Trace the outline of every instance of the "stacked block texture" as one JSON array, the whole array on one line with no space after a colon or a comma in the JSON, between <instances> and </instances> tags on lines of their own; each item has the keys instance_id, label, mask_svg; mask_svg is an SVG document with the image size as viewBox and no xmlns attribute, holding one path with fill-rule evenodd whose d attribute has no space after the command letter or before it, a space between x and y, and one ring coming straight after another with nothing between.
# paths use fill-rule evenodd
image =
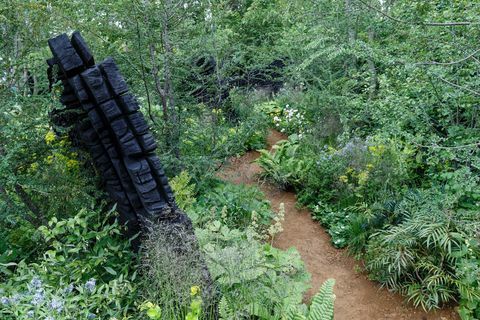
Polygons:
<instances>
[{"instance_id":1,"label":"stacked block texture","mask_svg":"<svg viewBox=\"0 0 480 320\"><path fill-rule=\"evenodd\" d=\"M102 177L105 188L112 200L117 203L117 208L122 222L127 224L130 231L138 231L152 221L171 219L173 213L178 212L173 194L159 159L155 153L157 146L143 115L139 110L139 105L135 97L130 93L127 85L116 64L112 58L108 58L101 63L95 64L93 56L80 33L74 32L70 40L65 33L48 41L53 57L46 62L51 66L58 65L58 78L62 83L64 88L60 100L65 106L65 110L73 110L82 115L76 119L77 123L76 127L82 143L87 146L96 168ZM185 216L179 217L175 219L188 220Z\"/></svg>"}]
</instances>

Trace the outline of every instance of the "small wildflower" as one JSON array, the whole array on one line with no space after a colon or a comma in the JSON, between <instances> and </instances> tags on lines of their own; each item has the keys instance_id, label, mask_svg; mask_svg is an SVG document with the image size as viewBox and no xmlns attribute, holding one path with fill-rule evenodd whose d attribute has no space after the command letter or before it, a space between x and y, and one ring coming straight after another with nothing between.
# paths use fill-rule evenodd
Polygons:
<instances>
[{"instance_id":1,"label":"small wildflower","mask_svg":"<svg viewBox=\"0 0 480 320\"><path fill-rule=\"evenodd\" d=\"M33 305L37 305L41 304L44 300L45 297L44 296L43 291L39 291L37 292L36 292L32 299L32 303Z\"/></svg>"},{"instance_id":2,"label":"small wildflower","mask_svg":"<svg viewBox=\"0 0 480 320\"><path fill-rule=\"evenodd\" d=\"M54 132L52 131L48 131L46 135L45 136L45 142L49 145L53 143L55 141L56 137Z\"/></svg>"},{"instance_id":3,"label":"small wildflower","mask_svg":"<svg viewBox=\"0 0 480 320\"><path fill-rule=\"evenodd\" d=\"M87 319L92 320L90 319L95 319L96 318L96 314L92 313L89 313L87 317Z\"/></svg>"},{"instance_id":4,"label":"small wildflower","mask_svg":"<svg viewBox=\"0 0 480 320\"><path fill-rule=\"evenodd\" d=\"M73 284L69 284L66 288L65 287L63 291L64 293L65 294L69 294L73 291L74 287Z\"/></svg>"},{"instance_id":5,"label":"small wildflower","mask_svg":"<svg viewBox=\"0 0 480 320\"><path fill-rule=\"evenodd\" d=\"M40 278L36 276L37 277L32 278L32 280L30 282L30 288L34 289L38 289L42 287L42 282Z\"/></svg>"},{"instance_id":6,"label":"small wildflower","mask_svg":"<svg viewBox=\"0 0 480 320\"><path fill-rule=\"evenodd\" d=\"M200 287L198 286L192 286L191 289L191 293L190 291L191 296L194 296L198 294L200 290Z\"/></svg>"},{"instance_id":7,"label":"small wildflower","mask_svg":"<svg viewBox=\"0 0 480 320\"><path fill-rule=\"evenodd\" d=\"M96 284L96 280L93 278L92 278L86 282L85 285L86 290L90 292L90 293L94 291Z\"/></svg>"},{"instance_id":8,"label":"small wildflower","mask_svg":"<svg viewBox=\"0 0 480 320\"><path fill-rule=\"evenodd\" d=\"M4 296L5 297L1 297L0 299L0 303L4 305L8 305L10 303L10 299L8 299L8 298Z\"/></svg>"},{"instance_id":9,"label":"small wildflower","mask_svg":"<svg viewBox=\"0 0 480 320\"><path fill-rule=\"evenodd\" d=\"M347 183L348 181L348 177L344 175L343 175L339 177L339 180L344 183Z\"/></svg>"},{"instance_id":10,"label":"small wildflower","mask_svg":"<svg viewBox=\"0 0 480 320\"><path fill-rule=\"evenodd\" d=\"M60 313L63 309L64 304L63 301L58 298L53 298L50 304L50 306L51 310L56 311L54 312Z\"/></svg>"},{"instance_id":11,"label":"small wildflower","mask_svg":"<svg viewBox=\"0 0 480 320\"><path fill-rule=\"evenodd\" d=\"M21 297L19 294L15 294L15 295L11 297L10 302L15 304L19 302Z\"/></svg>"},{"instance_id":12,"label":"small wildflower","mask_svg":"<svg viewBox=\"0 0 480 320\"><path fill-rule=\"evenodd\" d=\"M35 311L31 310L27 312L27 316L30 318L33 318L34 316L34 312Z\"/></svg>"}]
</instances>

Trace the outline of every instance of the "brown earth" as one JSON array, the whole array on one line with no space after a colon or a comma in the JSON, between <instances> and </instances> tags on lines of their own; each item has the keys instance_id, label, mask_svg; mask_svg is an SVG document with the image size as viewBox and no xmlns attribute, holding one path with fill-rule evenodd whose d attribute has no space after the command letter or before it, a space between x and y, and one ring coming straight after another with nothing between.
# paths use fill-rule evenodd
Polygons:
<instances>
[{"instance_id":1,"label":"brown earth","mask_svg":"<svg viewBox=\"0 0 480 320\"><path fill-rule=\"evenodd\" d=\"M255 151L251 151L240 157L233 158L230 162L219 174L223 179L237 184L258 185L271 203L273 209L278 209L280 203L284 203L285 209L285 220L283 224L283 230L274 240L274 246L283 249L294 247L299 251L308 270L312 276L311 283L312 289L307 293L306 300L312 297L326 279L333 277L336 281L334 291L336 295L335 308L335 320L364 320L377 319L422 320L439 319L444 320L459 319L454 308L427 313L420 309L416 309L405 303L403 298L382 288L375 282L368 280L367 275L359 269L359 262L348 256L346 250L336 249L331 245L329 236L319 223L312 220L308 210L296 208L296 198L295 193L281 190L267 183L260 182L258 178L261 168L253 162L260 154ZM276 131L271 131L267 140L269 149L278 141L287 137Z\"/></svg>"}]
</instances>

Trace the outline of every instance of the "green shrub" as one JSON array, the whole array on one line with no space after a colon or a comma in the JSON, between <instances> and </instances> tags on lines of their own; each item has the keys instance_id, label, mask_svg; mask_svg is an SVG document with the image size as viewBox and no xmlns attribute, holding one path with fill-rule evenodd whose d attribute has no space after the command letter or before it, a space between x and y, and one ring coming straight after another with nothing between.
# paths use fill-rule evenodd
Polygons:
<instances>
[{"instance_id":1,"label":"green shrub","mask_svg":"<svg viewBox=\"0 0 480 320\"><path fill-rule=\"evenodd\" d=\"M472 242L480 226L477 213L454 209L442 193L431 191L417 194L411 194L404 198L393 213L399 217L400 222L395 225L390 225L386 228L373 234L367 246L366 259L366 267L373 279L377 280L389 288L404 294L417 306L421 306L426 309L437 308L461 296L471 302L478 301L480 297L477 285L467 286L469 277L461 278L462 274L457 268L465 262L466 257L478 257L480 252L477 242Z\"/></svg>"},{"instance_id":2,"label":"green shrub","mask_svg":"<svg viewBox=\"0 0 480 320\"><path fill-rule=\"evenodd\" d=\"M114 212L104 213L82 209L76 216L62 220L53 218L48 225L40 228L41 233L45 240L47 248L42 258L35 262L29 263L22 261L17 264L0 265L1 274L8 279L0 283L1 301L0 315L2 319L52 319L91 319L95 318L106 319L113 317L121 318L132 313L133 305L137 297L137 275L134 270L135 258L127 241L123 239L120 234L122 229L117 222L108 223L114 216Z\"/></svg>"},{"instance_id":3,"label":"green shrub","mask_svg":"<svg viewBox=\"0 0 480 320\"><path fill-rule=\"evenodd\" d=\"M283 189L300 186L310 172L311 162L302 156L299 151L299 143L298 136L294 135L289 137L289 139L280 141L274 146L272 152L265 150L260 150L260 157L255 161L264 169L260 176L271 180Z\"/></svg>"},{"instance_id":4,"label":"green shrub","mask_svg":"<svg viewBox=\"0 0 480 320\"><path fill-rule=\"evenodd\" d=\"M230 227L234 228L245 229L252 223L252 215L255 213L260 228L268 226L273 219L273 213L270 207L270 203L266 200L264 195L256 186L238 185L231 183L218 181L213 184L208 192L200 195L198 198L198 206L189 213L199 224L214 220L220 220Z\"/></svg>"},{"instance_id":5,"label":"green shrub","mask_svg":"<svg viewBox=\"0 0 480 320\"><path fill-rule=\"evenodd\" d=\"M226 319L242 319L256 316L262 319L278 319L292 307L300 304L304 293L308 287L309 276L297 251L293 249L283 251L257 241L256 236L251 230L243 231L230 228L218 221L215 221L196 231L211 272L216 281L222 296L220 303L220 314Z\"/></svg>"}]
</instances>

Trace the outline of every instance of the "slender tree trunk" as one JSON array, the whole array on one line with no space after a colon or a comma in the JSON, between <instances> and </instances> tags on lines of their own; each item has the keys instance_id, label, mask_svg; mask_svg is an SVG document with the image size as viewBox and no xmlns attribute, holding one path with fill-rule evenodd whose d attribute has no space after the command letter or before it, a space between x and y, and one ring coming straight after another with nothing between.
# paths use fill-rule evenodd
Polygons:
<instances>
[{"instance_id":1,"label":"slender tree trunk","mask_svg":"<svg viewBox=\"0 0 480 320\"><path fill-rule=\"evenodd\" d=\"M145 63L143 57L141 45L141 41L142 37L140 27L137 19L136 18L137 45L137 47L141 65L142 82L143 82L147 98L148 108L148 113L149 117L154 124L156 124L156 122L152 114L150 94L147 82L145 67Z\"/></svg>"},{"instance_id":2,"label":"slender tree trunk","mask_svg":"<svg viewBox=\"0 0 480 320\"><path fill-rule=\"evenodd\" d=\"M172 46L171 46L169 30L169 17L171 16L172 2L171 0L165 0L165 4L162 17L162 42L164 50L164 91L168 104L171 126L171 139L173 152L176 158L180 160L179 141L179 136L180 132L179 127L178 116L175 105L174 89L172 79L171 63L173 54Z\"/></svg>"},{"instance_id":3,"label":"slender tree trunk","mask_svg":"<svg viewBox=\"0 0 480 320\"><path fill-rule=\"evenodd\" d=\"M355 17L353 12L352 1L353 0L345 0L345 12L348 26L347 27L348 39L348 43L349 43L352 48L354 44L357 36L355 26ZM357 68L357 59L353 54L350 61L350 69L354 69L353 70Z\"/></svg>"},{"instance_id":4,"label":"slender tree trunk","mask_svg":"<svg viewBox=\"0 0 480 320\"><path fill-rule=\"evenodd\" d=\"M163 118L164 122L168 127L169 119L169 115L168 104L166 96L166 90L162 86L159 75L159 69L158 65L156 61L156 50L154 44L149 44L149 48L150 56L152 67L152 75L154 79L155 84L155 88L160 99L162 106Z\"/></svg>"},{"instance_id":5,"label":"slender tree trunk","mask_svg":"<svg viewBox=\"0 0 480 320\"><path fill-rule=\"evenodd\" d=\"M20 199L23 203L29 210L33 215L24 215L24 219L28 221L36 227L47 224L47 220L41 211L32 200L31 198L21 185L17 182L14 187L15 192ZM0 185L0 194L6 203L9 208L13 210L15 206L4 186ZM0 144L0 156L3 156L5 154L4 150Z\"/></svg>"},{"instance_id":6,"label":"slender tree trunk","mask_svg":"<svg viewBox=\"0 0 480 320\"><path fill-rule=\"evenodd\" d=\"M370 97L371 99L375 97L378 92L379 88L379 85L377 71L375 63L372 57L368 57L368 66L371 74L370 85ZM373 28L374 27L370 27L368 34L369 41L371 46L373 46L375 38L375 32Z\"/></svg>"},{"instance_id":7,"label":"slender tree trunk","mask_svg":"<svg viewBox=\"0 0 480 320\"><path fill-rule=\"evenodd\" d=\"M17 194L24 204L30 211L33 215L33 217L28 215L25 216L25 219L31 223L36 227L39 227L40 225L44 225L47 223L46 219L39 209L28 194L20 184L16 183L14 188L16 193Z\"/></svg>"},{"instance_id":8,"label":"slender tree trunk","mask_svg":"<svg viewBox=\"0 0 480 320\"><path fill-rule=\"evenodd\" d=\"M11 77L9 85L10 88L14 86L16 82L17 65L15 64L18 62L21 44L21 40L18 31L14 33L13 44L13 48L14 52L13 53L14 59L14 63L10 73L11 73Z\"/></svg>"}]
</instances>

